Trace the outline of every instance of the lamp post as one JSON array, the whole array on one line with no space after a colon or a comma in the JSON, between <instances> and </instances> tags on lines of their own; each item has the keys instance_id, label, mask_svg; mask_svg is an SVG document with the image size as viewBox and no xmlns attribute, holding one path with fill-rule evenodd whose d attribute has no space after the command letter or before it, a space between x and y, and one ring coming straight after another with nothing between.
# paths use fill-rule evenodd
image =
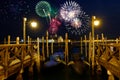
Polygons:
<instances>
[{"instance_id":1,"label":"lamp post","mask_svg":"<svg viewBox=\"0 0 120 80\"><path fill-rule=\"evenodd\" d=\"M25 16L23 19L23 36L24 44L26 44L26 31L27 19ZM37 27L37 22L33 21L31 22L30 23L30 27L31 25L34 29L35 28Z\"/></svg>"},{"instance_id":2,"label":"lamp post","mask_svg":"<svg viewBox=\"0 0 120 80\"><path fill-rule=\"evenodd\" d=\"M92 44L93 42L92 46L93 44L92 48L93 52L92 50L92 69L94 71L92 71L94 75L94 72L95 60L94 61L95 57L95 50L94 37L94 27L99 25L100 21L96 19L96 16L92 16Z\"/></svg>"},{"instance_id":3,"label":"lamp post","mask_svg":"<svg viewBox=\"0 0 120 80\"><path fill-rule=\"evenodd\" d=\"M26 44L26 24L27 18L24 17L23 20L23 36L24 44Z\"/></svg>"}]
</instances>

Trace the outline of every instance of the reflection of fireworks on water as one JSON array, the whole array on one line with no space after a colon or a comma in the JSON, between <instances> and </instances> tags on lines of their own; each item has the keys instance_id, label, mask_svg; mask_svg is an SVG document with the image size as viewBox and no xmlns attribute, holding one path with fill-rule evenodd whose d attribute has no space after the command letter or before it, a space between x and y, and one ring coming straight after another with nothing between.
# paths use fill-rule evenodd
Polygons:
<instances>
[{"instance_id":1,"label":"reflection of fireworks on water","mask_svg":"<svg viewBox=\"0 0 120 80\"><path fill-rule=\"evenodd\" d=\"M73 34L77 35L81 35L85 33L89 28L89 24L90 18L89 18L87 14L86 16L86 14L81 8L79 4L73 1L67 1L69 2L65 2L60 9L60 14L61 18L60 19L65 23L66 29L69 31L67 32L71 32Z\"/></svg>"}]
</instances>

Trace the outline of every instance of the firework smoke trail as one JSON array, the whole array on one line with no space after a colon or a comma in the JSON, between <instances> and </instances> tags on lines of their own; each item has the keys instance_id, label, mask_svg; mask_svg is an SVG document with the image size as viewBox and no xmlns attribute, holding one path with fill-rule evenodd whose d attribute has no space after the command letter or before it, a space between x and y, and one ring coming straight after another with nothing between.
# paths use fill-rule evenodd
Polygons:
<instances>
[{"instance_id":1,"label":"firework smoke trail","mask_svg":"<svg viewBox=\"0 0 120 80\"><path fill-rule=\"evenodd\" d=\"M45 15L46 17L47 15L45 11L45 9L43 9L43 11Z\"/></svg>"},{"instance_id":2,"label":"firework smoke trail","mask_svg":"<svg viewBox=\"0 0 120 80\"><path fill-rule=\"evenodd\" d=\"M51 22L51 14L49 13L48 12L49 22Z\"/></svg>"},{"instance_id":3,"label":"firework smoke trail","mask_svg":"<svg viewBox=\"0 0 120 80\"><path fill-rule=\"evenodd\" d=\"M50 20L49 22L50 18L49 19L48 21L47 16L48 14L48 18L49 17L48 13L47 15L45 9L43 9L43 11L46 17L47 24L49 24Z\"/></svg>"}]
</instances>

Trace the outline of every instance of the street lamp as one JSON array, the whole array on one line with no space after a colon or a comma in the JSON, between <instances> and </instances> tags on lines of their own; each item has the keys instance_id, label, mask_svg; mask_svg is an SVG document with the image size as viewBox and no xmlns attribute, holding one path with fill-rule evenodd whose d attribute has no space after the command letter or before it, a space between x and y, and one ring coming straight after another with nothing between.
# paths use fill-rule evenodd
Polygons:
<instances>
[{"instance_id":1,"label":"street lamp","mask_svg":"<svg viewBox=\"0 0 120 80\"><path fill-rule=\"evenodd\" d=\"M27 18L24 17L23 20L23 39L25 45L26 42L26 24Z\"/></svg>"},{"instance_id":2,"label":"street lamp","mask_svg":"<svg viewBox=\"0 0 120 80\"><path fill-rule=\"evenodd\" d=\"M98 20L94 20L94 25L96 26L100 25L100 21Z\"/></svg>"},{"instance_id":3,"label":"street lamp","mask_svg":"<svg viewBox=\"0 0 120 80\"><path fill-rule=\"evenodd\" d=\"M36 28L37 26L37 22L34 21L30 23L33 28Z\"/></svg>"},{"instance_id":4,"label":"street lamp","mask_svg":"<svg viewBox=\"0 0 120 80\"><path fill-rule=\"evenodd\" d=\"M100 23L100 21L95 17L97 16L92 16L92 37L93 45L93 49L92 53L93 51L92 56L92 69L94 73L94 67L95 63L93 62L95 62L94 57L95 59L95 53L94 40L94 27L99 25Z\"/></svg>"},{"instance_id":5,"label":"street lamp","mask_svg":"<svg viewBox=\"0 0 120 80\"><path fill-rule=\"evenodd\" d=\"M25 16L23 19L23 36L24 44L26 44L26 30L27 18ZM30 23L31 27L36 28L37 26L37 22L33 21L31 22Z\"/></svg>"}]
</instances>

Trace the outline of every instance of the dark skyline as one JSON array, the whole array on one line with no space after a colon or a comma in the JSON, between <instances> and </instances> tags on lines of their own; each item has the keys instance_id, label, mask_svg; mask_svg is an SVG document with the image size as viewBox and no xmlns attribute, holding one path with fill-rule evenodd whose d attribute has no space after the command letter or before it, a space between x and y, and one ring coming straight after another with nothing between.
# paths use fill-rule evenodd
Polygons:
<instances>
[{"instance_id":1,"label":"dark skyline","mask_svg":"<svg viewBox=\"0 0 120 80\"><path fill-rule=\"evenodd\" d=\"M4 37L7 37L7 35L11 35L11 39L13 37L18 37L16 36L22 37L23 25L23 17L27 17L29 22L29 20L37 20L39 22L39 26L36 30L32 30L29 26L28 24L27 27L27 35L29 35L36 38L38 36L45 35L45 32L49 26L47 26L48 22L47 23L46 18L43 18L37 15L35 11L35 8L36 4L41 0L1 0L0 3L0 37L3 40ZM119 27L120 21L120 1L118 0L108 0L110 1L104 0L71 0L78 2L84 11L91 17L93 15L97 16L101 21L101 25L97 28L95 28L95 34L99 34L103 33L109 38L114 38L119 37L120 33L120 25ZM46 0L44 1L48 1L53 9L57 11L60 7L66 0Z\"/></svg>"}]
</instances>

